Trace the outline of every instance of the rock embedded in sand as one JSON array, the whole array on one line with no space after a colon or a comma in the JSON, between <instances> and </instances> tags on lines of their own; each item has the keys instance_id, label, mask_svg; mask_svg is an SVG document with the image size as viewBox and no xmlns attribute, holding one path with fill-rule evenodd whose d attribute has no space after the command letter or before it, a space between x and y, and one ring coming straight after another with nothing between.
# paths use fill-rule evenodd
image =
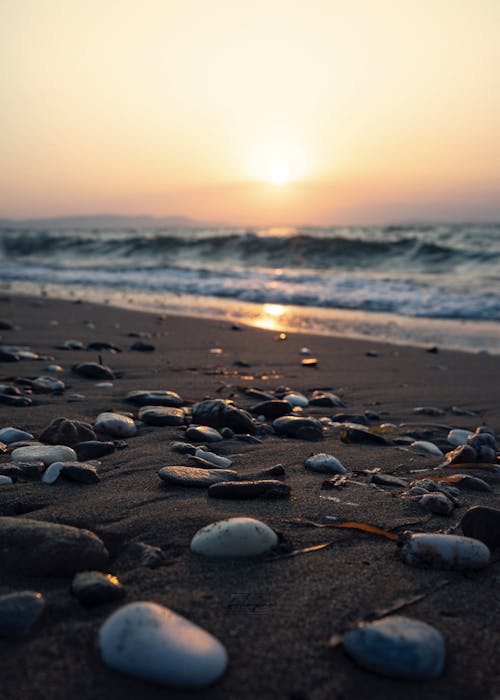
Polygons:
<instances>
[{"instance_id":1,"label":"rock embedded in sand","mask_svg":"<svg viewBox=\"0 0 500 700\"><path fill-rule=\"evenodd\" d=\"M33 440L34 436L30 433L13 427L7 427L0 430L0 441L6 444L10 444L16 442L24 440Z\"/></svg>"},{"instance_id":2,"label":"rock embedded in sand","mask_svg":"<svg viewBox=\"0 0 500 700\"><path fill-rule=\"evenodd\" d=\"M111 380L115 379L115 374L110 367L94 362L88 362L86 363L81 363L73 366L71 371L81 376L92 379L104 379Z\"/></svg>"},{"instance_id":3,"label":"rock embedded in sand","mask_svg":"<svg viewBox=\"0 0 500 700\"><path fill-rule=\"evenodd\" d=\"M400 537L402 559L409 565L420 567L427 567L440 569L469 570L482 569L490 563L490 551L486 545L477 539L448 534L426 533L411 534L403 533Z\"/></svg>"},{"instance_id":4,"label":"rock embedded in sand","mask_svg":"<svg viewBox=\"0 0 500 700\"><path fill-rule=\"evenodd\" d=\"M46 603L42 593L31 591L21 591L0 596L0 637L11 639L24 639L30 635L44 611Z\"/></svg>"},{"instance_id":5,"label":"rock embedded in sand","mask_svg":"<svg viewBox=\"0 0 500 700\"><path fill-rule=\"evenodd\" d=\"M55 445L59 444L62 445L72 446L76 443L83 441L95 440L96 436L90 424L80 421L67 419L63 417L59 417L52 420L50 424L44 429L40 436L40 441L48 444Z\"/></svg>"},{"instance_id":6,"label":"rock embedded in sand","mask_svg":"<svg viewBox=\"0 0 500 700\"><path fill-rule=\"evenodd\" d=\"M146 343L143 341L139 340L135 342L130 346L130 350L140 352L152 352L156 349L154 345L150 343Z\"/></svg>"},{"instance_id":7,"label":"rock embedded in sand","mask_svg":"<svg viewBox=\"0 0 500 700\"><path fill-rule=\"evenodd\" d=\"M397 477L391 474L379 473L370 474L367 480L368 482L376 485L392 487L407 488L408 484L407 480Z\"/></svg>"},{"instance_id":8,"label":"rock embedded in sand","mask_svg":"<svg viewBox=\"0 0 500 700\"><path fill-rule=\"evenodd\" d=\"M433 627L421 621L401 616L391 616L372 622L364 623L344 635L343 640L344 649L359 665L368 670L390 678L406 680L431 680L439 677L444 670L445 656L445 645L442 635Z\"/></svg>"},{"instance_id":9,"label":"rock embedded in sand","mask_svg":"<svg viewBox=\"0 0 500 700\"><path fill-rule=\"evenodd\" d=\"M323 436L323 429L321 424L317 419L295 416L284 416L273 421L272 427L279 436L313 441L320 440Z\"/></svg>"},{"instance_id":10,"label":"rock embedded in sand","mask_svg":"<svg viewBox=\"0 0 500 700\"><path fill-rule=\"evenodd\" d=\"M185 431L186 438L195 442L207 442L212 443L224 440L219 431L211 427L203 425L197 426L192 425Z\"/></svg>"},{"instance_id":11,"label":"rock embedded in sand","mask_svg":"<svg viewBox=\"0 0 500 700\"><path fill-rule=\"evenodd\" d=\"M169 609L155 603L142 601L125 605L109 617L100 628L97 643L103 662L112 669L148 681L168 686L185 687L202 687L212 684L223 674L227 666L227 653L223 645L214 637L205 630Z\"/></svg>"},{"instance_id":12,"label":"rock embedded in sand","mask_svg":"<svg viewBox=\"0 0 500 700\"><path fill-rule=\"evenodd\" d=\"M124 415L111 412L103 412L98 415L94 427L94 431L97 433L103 433L115 437L131 437L137 434L137 427L133 419Z\"/></svg>"},{"instance_id":13,"label":"rock embedded in sand","mask_svg":"<svg viewBox=\"0 0 500 700\"><path fill-rule=\"evenodd\" d=\"M182 454L187 454L194 455L199 448L189 443L179 441L175 441L170 444L170 449L175 452Z\"/></svg>"},{"instance_id":14,"label":"rock embedded in sand","mask_svg":"<svg viewBox=\"0 0 500 700\"><path fill-rule=\"evenodd\" d=\"M256 429L251 415L242 409L238 408L229 401L218 399L209 399L195 404L192 408L192 419L194 423L207 426L218 429L228 427L235 432L254 434Z\"/></svg>"},{"instance_id":15,"label":"rock embedded in sand","mask_svg":"<svg viewBox=\"0 0 500 700\"><path fill-rule=\"evenodd\" d=\"M474 538L481 541L492 550L500 547L500 510L493 508L481 506L472 506L464 515L461 522L462 531L465 536Z\"/></svg>"},{"instance_id":16,"label":"rock embedded in sand","mask_svg":"<svg viewBox=\"0 0 500 700\"><path fill-rule=\"evenodd\" d=\"M64 382L53 377L46 377L42 376L35 379L32 384L32 389L37 393L54 393L63 392L65 388Z\"/></svg>"},{"instance_id":17,"label":"rock embedded in sand","mask_svg":"<svg viewBox=\"0 0 500 700\"><path fill-rule=\"evenodd\" d=\"M193 487L208 487L223 481L229 481L238 477L237 472L233 470L217 469L208 469L192 467L178 466L169 466L161 468L158 472L159 477L164 481L168 483L180 486Z\"/></svg>"},{"instance_id":18,"label":"rock embedded in sand","mask_svg":"<svg viewBox=\"0 0 500 700\"><path fill-rule=\"evenodd\" d=\"M419 440L411 443L410 447L414 448L435 456L443 456L443 451L433 443L423 440Z\"/></svg>"},{"instance_id":19,"label":"rock embedded in sand","mask_svg":"<svg viewBox=\"0 0 500 700\"><path fill-rule=\"evenodd\" d=\"M58 346L58 349L71 350L83 350L84 346L82 342L74 339L70 339L65 341L64 342L61 346Z\"/></svg>"},{"instance_id":20,"label":"rock embedded in sand","mask_svg":"<svg viewBox=\"0 0 500 700\"><path fill-rule=\"evenodd\" d=\"M271 479L259 479L261 480L243 481L228 481L217 483L209 487L207 496L223 499L252 500L257 498L270 499L286 498L290 496L291 491L290 486L280 481Z\"/></svg>"},{"instance_id":21,"label":"rock embedded in sand","mask_svg":"<svg viewBox=\"0 0 500 700\"><path fill-rule=\"evenodd\" d=\"M84 484L93 484L99 482L100 478L97 473L96 467L93 465L80 462L60 462L62 475L73 481Z\"/></svg>"},{"instance_id":22,"label":"rock embedded in sand","mask_svg":"<svg viewBox=\"0 0 500 700\"><path fill-rule=\"evenodd\" d=\"M88 440L74 444L72 446L77 455L78 461L85 461L89 459L96 459L111 453L115 451L115 444L111 441L99 441L94 439L92 440Z\"/></svg>"},{"instance_id":23,"label":"rock embedded in sand","mask_svg":"<svg viewBox=\"0 0 500 700\"><path fill-rule=\"evenodd\" d=\"M125 400L140 406L155 406L180 407L183 403L183 399L175 391L157 390L142 390L129 392L126 396Z\"/></svg>"},{"instance_id":24,"label":"rock embedded in sand","mask_svg":"<svg viewBox=\"0 0 500 700\"><path fill-rule=\"evenodd\" d=\"M139 410L138 418L148 425L157 426L176 426L183 425L186 421L186 417L183 410L175 407L151 406L144 406Z\"/></svg>"},{"instance_id":25,"label":"rock embedded in sand","mask_svg":"<svg viewBox=\"0 0 500 700\"><path fill-rule=\"evenodd\" d=\"M440 416L445 415L445 411L436 407L430 406L421 406L413 408L413 413L419 415Z\"/></svg>"},{"instance_id":26,"label":"rock embedded in sand","mask_svg":"<svg viewBox=\"0 0 500 700\"><path fill-rule=\"evenodd\" d=\"M309 400L309 406L330 407L344 407L345 405L340 397L333 393L329 392L314 391L312 396Z\"/></svg>"},{"instance_id":27,"label":"rock embedded in sand","mask_svg":"<svg viewBox=\"0 0 500 700\"><path fill-rule=\"evenodd\" d=\"M36 462L41 461L47 466L54 462L72 461L76 461L77 457L75 452L71 447L64 445L52 445L48 446L42 445L29 445L24 447L20 447L12 451L12 459L16 462Z\"/></svg>"},{"instance_id":28,"label":"rock embedded in sand","mask_svg":"<svg viewBox=\"0 0 500 700\"><path fill-rule=\"evenodd\" d=\"M342 428L340 431L340 438L343 443L350 444L368 444L385 445L389 444L387 439L377 433L373 433L361 426L359 428L355 427L352 427L352 424L345 424L349 427Z\"/></svg>"},{"instance_id":29,"label":"rock embedded in sand","mask_svg":"<svg viewBox=\"0 0 500 700\"><path fill-rule=\"evenodd\" d=\"M18 517L0 517L0 540L2 544L0 551L0 568L5 571L21 574L40 576L48 575L59 576L67 576L83 570L99 569L105 566L108 560L108 553L102 541L93 533L87 530L64 525Z\"/></svg>"},{"instance_id":30,"label":"rock embedded in sand","mask_svg":"<svg viewBox=\"0 0 500 700\"><path fill-rule=\"evenodd\" d=\"M454 504L444 493L438 492L433 493L429 493L422 496L419 501L420 506L430 513L447 516L451 515L454 509Z\"/></svg>"},{"instance_id":31,"label":"rock embedded in sand","mask_svg":"<svg viewBox=\"0 0 500 700\"><path fill-rule=\"evenodd\" d=\"M288 401L276 399L261 402L251 407L250 412L258 416L262 415L264 418L273 420L280 417L292 413L292 407Z\"/></svg>"},{"instance_id":32,"label":"rock embedded in sand","mask_svg":"<svg viewBox=\"0 0 500 700\"><path fill-rule=\"evenodd\" d=\"M483 479L466 474L454 474L453 477L456 484L461 487L475 491L484 492L492 492L493 490L491 486L485 481ZM499 524L499 530L500 528L500 522Z\"/></svg>"},{"instance_id":33,"label":"rock embedded in sand","mask_svg":"<svg viewBox=\"0 0 500 700\"><path fill-rule=\"evenodd\" d=\"M125 590L116 576L96 571L84 571L76 574L72 582L71 591L83 606L91 606L122 600L125 594Z\"/></svg>"},{"instance_id":34,"label":"rock embedded in sand","mask_svg":"<svg viewBox=\"0 0 500 700\"><path fill-rule=\"evenodd\" d=\"M335 474L344 474L348 471L337 458L330 454L322 453L318 453L307 458L304 463L306 469L322 473Z\"/></svg>"},{"instance_id":35,"label":"rock embedded in sand","mask_svg":"<svg viewBox=\"0 0 500 700\"><path fill-rule=\"evenodd\" d=\"M262 554L278 544L278 536L269 526L258 520L247 517L237 517L212 523L199 530L192 539L190 548L192 552L208 557L250 557Z\"/></svg>"}]
</instances>

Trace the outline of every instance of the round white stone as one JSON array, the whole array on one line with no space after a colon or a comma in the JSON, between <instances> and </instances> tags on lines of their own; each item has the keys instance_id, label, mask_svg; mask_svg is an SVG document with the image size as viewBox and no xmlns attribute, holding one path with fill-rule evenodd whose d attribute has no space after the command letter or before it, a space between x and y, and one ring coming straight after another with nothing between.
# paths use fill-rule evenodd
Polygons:
<instances>
[{"instance_id":1,"label":"round white stone","mask_svg":"<svg viewBox=\"0 0 500 700\"><path fill-rule=\"evenodd\" d=\"M165 607L151 602L136 602L124 606L110 616L101 627L98 636L98 645L103 662L111 668L120 672L149 681L169 686L203 686L211 684L223 674L227 665L227 653L223 645L213 636L195 624Z\"/></svg>"},{"instance_id":2,"label":"round white stone","mask_svg":"<svg viewBox=\"0 0 500 700\"><path fill-rule=\"evenodd\" d=\"M47 445L31 445L15 449L12 453L12 460L19 462L32 462L41 461L47 466L54 462L61 461L77 461L77 456L74 450L68 446L60 445L49 446Z\"/></svg>"},{"instance_id":3,"label":"round white stone","mask_svg":"<svg viewBox=\"0 0 500 700\"><path fill-rule=\"evenodd\" d=\"M448 432L447 439L452 446L456 447L467 444L468 437L475 434L470 431L462 429L453 429Z\"/></svg>"},{"instance_id":4,"label":"round white stone","mask_svg":"<svg viewBox=\"0 0 500 700\"><path fill-rule=\"evenodd\" d=\"M209 557L248 557L260 555L275 546L278 542L278 537L272 529L261 521L247 517L237 517L212 523L199 530L194 536L191 542L191 552Z\"/></svg>"},{"instance_id":5,"label":"round white stone","mask_svg":"<svg viewBox=\"0 0 500 700\"><path fill-rule=\"evenodd\" d=\"M63 462L54 462L46 469L42 477L42 482L48 484L53 484L58 478L62 470L63 466Z\"/></svg>"},{"instance_id":6,"label":"round white stone","mask_svg":"<svg viewBox=\"0 0 500 700\"><path fill-rule=\"evenodd\" d=\"M307 469L324 473L330 473L343 474L347 472L346 468L342 464L337 458L330 454L322 453L315 454L307 459L304 464Z\"/></svg>"},{"instance_id":7,"label":"round white stone","mask_svg":"<svg viewBox=\"0 0 500 700\"><path fill-rule=\"evenodd\" d=\"M442 450L433 443L426 441L415 441L409 446L413 448L419 449L432 455L439 456L444 456Z\"/></svg>"},{"instance_id":8,"label":"round white stone","mask_svg":"<svg viewBox=\"0 0 500 700\"><path fill-rule=\"evenodd\" d=\"M205 460L217 466L225 468L229 468L232 464L232 460L226 457L218 455L212 452L203 450L198 448L195 453L196 456Z\"/></svg>"},{"instance_id":9,"label":"round white stone","mask_svg":"<svg viewBox=\"0 0 500 700\"><path fill-rule=\"evenodd\" d=\"M93 429L98 432L103 432L116 437L129 437L134 436L137 432L137 427L135 424L134 420L127 416L111 412L104 412L98 415Z\"/></svg>"},{"instance_id":10,"label":"round white stone","mask_svg":"<svg viewBox=\"0 0 500 700\"><path fill-rule=\"evenodd\" d=\"M490 549L482 542L472 538L455 535L432 533L418 533L410 536L401 548L401 556L408 565L460 570L479 569L488 565L490 561Z\"/></svg>"},{"instance_id":11,"label":"round white stone","mask_svg":"<svg viewBox=\"0 0 500 700\"><path fill-rule=\"evenodd\" d=\"M284 400L288 402L291 406L296 407L308 407L309 403L308 399L302 394L299 392L292 392L284 396Z\"/></svg>"}]
</instances>

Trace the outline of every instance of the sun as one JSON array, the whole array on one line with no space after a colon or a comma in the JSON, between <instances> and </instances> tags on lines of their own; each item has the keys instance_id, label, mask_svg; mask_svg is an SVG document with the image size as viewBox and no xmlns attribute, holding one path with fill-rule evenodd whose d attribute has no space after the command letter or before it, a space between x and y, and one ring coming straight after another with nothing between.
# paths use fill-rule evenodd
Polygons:
<instances>
[{"instance_id":1,"label":"sun","mask_svg":"<svg viewBox=\"0 0 500 700\"><path fill-rule=\"evenodd\" d=\"M282 163L275 163L270 167L269 172L269 178L272 183L278 186L283 186L289 181L290 175L288 167Z\"/></svg>"}]
</instances>

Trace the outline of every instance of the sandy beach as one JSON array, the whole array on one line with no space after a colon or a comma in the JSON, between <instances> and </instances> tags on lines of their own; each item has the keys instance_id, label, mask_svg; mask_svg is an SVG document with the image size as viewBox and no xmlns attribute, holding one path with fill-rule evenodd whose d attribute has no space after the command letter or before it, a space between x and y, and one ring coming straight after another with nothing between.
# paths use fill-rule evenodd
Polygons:
<instances>
[{"instance_id":1,"label":"sandy beach","mask_svg":"<svg viewBox=\"0 0 500 700\"><path fill-rule=\"evenodd\" d=\"M498 508L500 477L491 470L470 470L490 484L492 493L461 489L461 498L450 516L429 515L417 502L401 498L402 488L370 484L368 470L376 470L410 480L429 474L453 473L452 469L431 472L443 459L399 444L344 444L335 429L326 427L321 442L285 438L258 429L258 445L229 438L210 447L219 454L230 456L240 477L281 463L291 492L289 499L223 500L208 497L206 489L168 486L156 474L163 466L187 464L186 456L171 451L170 442L183 439L183 427L141 425L137 435L126 440L127 446L95 461L101 481L86 485L59 478L52 486L30 477L0 487L0 514L86 528L101 537L111 555L107 571L117 576L127 591L123 602L84 608L71 593L71 577L26 576L0 570L0 594L32 589L46 596L46 612L37 630L24 641L0 640L3 668L0 690L1 700L120 700L203 697L209 700L279 698L286 700L362 700L499 698L498 652L500 615L497 604L500 577L498 549L485 570L468 572L413 568L401 561L394 541L364 533L329 547L287 558L286 553L344 537L346 532L292 522L301 519L323 524L346 520L369 523L393 532L460 532L460 520L473 504ZM2 345L23 346L51 359L0 363L0 383L49 375L45 367L56 362L65 371L52 374L66 383L64 392L32 394L32 406L0 406L0 429L12 425L38 436L54 417L93 423L100 412L115 409L137 413L137 407L124 400L129 391L159 389L177 391L187 407L206 398L231 399L244 410L258 402L243 390L253 387L271 393L283 386L310 396L315 389L340 395L346 408L308 407L302 413L316 418L370 412L372 429L382 423L396 424L398 437L412 431L444 448L449 428L474 429L485 424L500 435L499 356L426 349L339 338L267 331L227 322L141 313L95 304L5 296L0 302L0 316L15 327L0 331ZM121 604L141 600L153 601L171 608L214 634L226 647L230 661L225 675L211 687L196 691L168 689L121 675L105 667L95 647L99 626ZM340 647L329 647L329 639L378 611L421 593L423 597L400 613L434 625L446 640L445 672L438 680L419 682L391 680L361 669ZM283 537L279 556L245 560L212 560L190 554L189 544L196 531L211 522L243 514L262 520ZM322 489L326 475L304 470L304 460L317 451L334 454L354 476L343 488ZM74 364L100 360L117 374L109 388L71 372ZM130 553L134 541L161 548L164 562L154 569L139 564ZM115 344L124 352L58 349L68 339ZM138 336L155 347L151 353L130 350ZM318 365L302 366L301 348L309 348ZM415 407L441 408L442 415L417 415ZM0 456L0 466L12 460L7 452Z\"/></svg>"}]
</instances>

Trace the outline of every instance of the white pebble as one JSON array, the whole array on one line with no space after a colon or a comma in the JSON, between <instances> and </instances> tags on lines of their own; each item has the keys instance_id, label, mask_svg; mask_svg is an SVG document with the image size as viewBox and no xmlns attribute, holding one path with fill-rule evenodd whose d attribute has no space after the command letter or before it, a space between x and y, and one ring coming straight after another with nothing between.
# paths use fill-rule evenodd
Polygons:
<instances>
[{"instance_id":1,"label":"white pebble","mask_svg":"<svg viewBox=\"0 0 500 700\"><path fill-rule=\"evenodd\" d=\"M231 467L233 462L229 458L215 454L215 453L197 448L195 454L196 456L205 460L215 465L220 467L227 468Z\"/></svg>"},{"instance_id":2,"label":"white pebble","mask_svg":"<svg viewBox=\"0 0 500 700\"><path fill-rule=\"evenodd\" d=\"M468 437L474 435L471 431L459 429L453 429L448 432L447 439L452 446L457 447L461 445L466 445L468 441Z\"/></svg>"},{"instance_id":3,"label":"white pebble","mask_svg":"<svg viewBox=\"0 0 500 700\"><path fill-rule=\"evenodd\" d=\"M25 440L34 440L34 436L28 432L12 427L7 427L0 430L0 442L7 444Z\"/></svg>"},{"instance_id":4,"label":"white pebble","mask_svg":"<svg viewBox=\"0 0 500 700\"><path fill-rule=\"evenodd\" d=\"M107 433L112 436L121 437L129 437L134 436L138 431L133 419L127 416L111 412L104 412L98 415L93 429L97 432Z\"/></svg>"},{"instance_id":5,"label":"white pebble","mask_svg":"<svg viewBox=\"0 0 500 700\"><path fill-rule=\"evenodd\" d=\"M13 484L13 481L11 477L4 475L0 475L0 486L2 485L6 485Z\"/></svg>"},{"instance_id":6,"label":"white pebble","mask_svg":"<svg viewBox=\"0 0 500 700\"><path fill-rule=\"evenodd\" d=\"M474 569L479 569L488 565L490 561L490 551L484 543L478 540L463 536L432 533L417 533L409 536L403 544L401 550L401 556L408 565L436 568L461 570Z\"/></svg>"},{"instance_id":7,"label":"white pebble","mask_svg":"<svg viewBox=\"0 0 500 700\"><path fill-rule=\"evenodd\" d=\"M63 467L63 462L54 462L46 469L42 477L42 482L50 485L54 483L59 477Z\"/></svg>"},{"instance_id":8,"label":"white pebble","mask_svg":"<svg viewBox=\"0 0 500 700\"><path fill-rule=\"evenodd\" d=\"M291 406L296 407L308 407L309 403L308 399L302 394L298 392L292 392L284 396L284 400L288 402Z\"/></svg>"},{"instance_id":9,"label":"white pebble","mask_svg":"<svg viewBox=\"0 0 500 700\"><path fill-rule=\"evenodd\" d=\"M56 445L52 446L44 445L30 445L25 447L20 447L12 451L12 459L17 462L34 462L41 461L47 466L56 461L77 461L77 456L75 451L70 447L63 445Z\"/></svg>"},{"instance_id":10,"label":"white pebble","mask_svg":"<svg viewBox=\"0 0 500 700\"><path fill-rule=\"evenodd\" d=\"M433 443L426 441L416 441L411 443L410 447L421 450L435 456L444 456L442 450Z\"/></svg>"},{"instance_id":11,"label":"white pebble","mask_svg":"<svg viewBox=\"0 0 500 700\"><path fill-rule=\"evenodd\" d=\"M169 686L199 687L211 684L223 674L227 665L227 653L223 645L207 631L167 608L151 602L136 602L124 606L110 616L101 627L98 636L98 646L103 662L110 668L134 677Z\"/></svg>"},{"instance_id":12,"label":"white pebble","mask_svg":"<svg viewBox=\"0 0 500 700\"><path fill-rule=\"evenodd\" d=\"M329 473L344 474L348 471L337 458L330 454L323 453L319 453L306 459L304 465L306 469L323 473Z\"/></svg>"},{"instance_id":13,"label":"white pebble","mask_svg":"<svg viewBox=\"0 0 500 700\"><path fill-rule=\"evenodd\" d=\"M272 529L261 521L247 517L237 517L212 523L199 530L194 536L191 542L191 551L209 557L248 557L260 555L275 546L278 542L278 537Z\"/></svg>"}]
</instances>

